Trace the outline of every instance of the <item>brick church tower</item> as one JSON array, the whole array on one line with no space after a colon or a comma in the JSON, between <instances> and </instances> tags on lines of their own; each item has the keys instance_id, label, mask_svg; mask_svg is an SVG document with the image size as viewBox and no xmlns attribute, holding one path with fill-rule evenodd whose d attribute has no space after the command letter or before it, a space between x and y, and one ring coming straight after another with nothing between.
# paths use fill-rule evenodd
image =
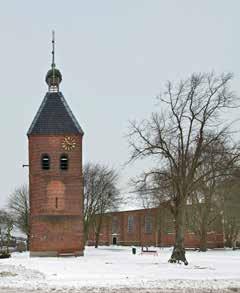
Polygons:
<instances>
[{"instance_id":1,"label":"brick church tower","mask_svg":"<svg viewBox=\"0 0 240 293\"><path fill-rule=\"evenodd\" d=\"M83 132L81 128L67 104L63 95L59 90L59 85L62 80L62 76L59 70L55 68L54 53L54 47L55 43L53 34L52 65L46 76L46 81L48 85L48 91L34 119L28 132L29 148L29 170L30 192L30 256L57 256L66 254L83 255L84 248L83 225L83 189L82 166L82 144Z\"/></svg>"}]
</instances>

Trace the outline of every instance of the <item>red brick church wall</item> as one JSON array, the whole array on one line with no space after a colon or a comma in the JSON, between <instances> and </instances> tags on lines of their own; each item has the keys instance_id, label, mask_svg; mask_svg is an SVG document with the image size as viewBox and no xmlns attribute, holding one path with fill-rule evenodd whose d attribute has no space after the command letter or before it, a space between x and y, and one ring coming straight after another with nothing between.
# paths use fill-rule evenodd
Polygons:
<instances>
[{"instance_id":1,"label":"red brick church wall","mask_svg":"<svg viewBox=\"0 0 240 293\"><path fill-rule=\"evenodd\" d=\"M174 231L173 220L169 215L163 214L164 220L159 217L159 209L147 209L119 212L109 213L105 214L100 235L100 245L111 245L115 236L117 240L117 244L121 245L158 246L173 246L175 237ZM209 248L224 247L224 236L222 226L221 226L215 231L209 232L207 236L207 243ZM198 248L200 243L199 237L187 229L185 236L185 248ZM145 231L145 217L149 215L152 219L152 229L150 234ZM91 227L88 239L88 245L94 245L95 239L94 227ZM128 227L128 216L134 216L134 226L133 231L129 234ZM114 218L118 225L117 231L112 231L112 229Z\"/></svg>"}]
</instances>

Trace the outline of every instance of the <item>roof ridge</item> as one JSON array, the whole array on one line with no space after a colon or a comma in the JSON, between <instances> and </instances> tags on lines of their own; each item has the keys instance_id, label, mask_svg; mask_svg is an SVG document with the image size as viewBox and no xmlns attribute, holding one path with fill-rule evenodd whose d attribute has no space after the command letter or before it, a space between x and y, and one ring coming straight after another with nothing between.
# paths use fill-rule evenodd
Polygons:
<instances>
[{"instance_id":1,"label":"roof ridge","mask_svg":"<svg viewBox=\"0 0 240 293\"><path fill-rule=\"evenodd\" d=\"M48 95L48 91L45 95L43 100L33 120L29 129L27 133L27 135L30 135L39 117L41 112L44 107L44 106L46 103Z\"/></svg>"},{"instance_id":2,"label":"roof ridge","mask_svg":"<svg viewBox=\"0 0 240 293\"><path fill-rule=\"evenodd\" d=\"M84 132L81 127L73 113L66 100L61 92L59 92L60 96L61 99L68 113L72 119L75 125L79 131L83 134L84 134Z\"/></svg>"}]
</instances>

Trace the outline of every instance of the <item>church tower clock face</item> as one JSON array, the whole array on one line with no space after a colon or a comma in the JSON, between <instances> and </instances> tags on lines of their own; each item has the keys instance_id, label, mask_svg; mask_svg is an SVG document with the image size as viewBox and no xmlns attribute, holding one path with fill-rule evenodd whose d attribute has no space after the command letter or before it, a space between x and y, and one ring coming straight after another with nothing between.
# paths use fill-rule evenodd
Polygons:
<instances>
[{"instance_id":1,"label":"church tower clock face","mask_svg":"<svg viewBox=\"0 0 240 293\"><path fill-rule=\"evenodd\" d=\"M70 136L67 136L63 139L62 144L62 148L66 151L70 151L74 150L74 149L76 146L76 142L75 138L74 138Z\"/></svg>"}]
</instances>

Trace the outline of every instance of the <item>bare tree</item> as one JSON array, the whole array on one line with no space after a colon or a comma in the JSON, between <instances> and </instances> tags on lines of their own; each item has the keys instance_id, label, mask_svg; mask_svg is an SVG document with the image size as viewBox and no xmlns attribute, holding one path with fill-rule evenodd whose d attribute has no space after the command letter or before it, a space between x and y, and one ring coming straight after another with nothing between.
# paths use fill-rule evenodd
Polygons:
<instances>
[{"instance_id":1,"label":"bare tree","mask_svg":"<svg viewBox=\"0 0 240 293\"><path fill-rule=\"evenodd\" d=\"M186 264L188 264L185 256L184 241L186 205L187 200L196 187L201 178L197 176L197 172L202 163L201 158L205 148L217 141L219 137L227 133L229 128L220 117L221 112L228 107L233 107L236 99L234 95L229 89L228 85L232 78L232 74L225 74L218 76L212 73L206 74L193 74L189 79L182 81L175 86L170 82L167 83L166 90L159 98L162 111L153 113L150 119L142 121L138 123L134 121L130 123L129 140L131 151L130 162L140 159L151 158L155 163L155 168L150 169L145 175L147 177L156 173L166 176L171 186L171 192L174 196L174 201L172 201L175 218L176 238L174 248L169 262L175 262L182 261ZM207 135L210 131L212 134L211 138Z\"/></svg>"},{"instance_id":2,"label":"bare tree","mask_svg":"<svg viewBox=\"0 0 240 293\"><path fill-rule=\"evenodd\" d=\"M232 179L233 174L236 174L237 164L240 158L238 147L229 143L227 136L220 138L212 144L205 148L201 160L201 164L195 176L199 180L189 198L188 199L188 207L186 211L187 228L194 232L200 239L200 244L199 251L207 251L207 232L212 229L223 231L223 201L226 196L226 188L222 185L228 180ZM149 173L144 173L133 182L137 194L143 204L144 208L163 206L171 211L173 218L175 214L175 207L174 203L176 199L169 178L170 175L163 171L156 170L155 172ZM236 230L232 228L238 226L233 224L238 219L232 217L229 221L231 227L230 231ZM229 207L230 200L228 197L226 206Z\"/></svg>"},{"instance_id":3,"label":"bare tree","mask_svg":"<svg viewBox=\"0 0 240 293\"><path fill-rule=\"evenodd\" d=\"M199 251L203 252L207 251L207 235L210 230L219 231L223 232L223 227L222 223L223 215L223 209L222 200L216 190L211 189L211 187L206 186L201 188L201 192L197 191L194 193L192 195L191 205L189 207L186 211L187 223L188 228L196 234L200 239ZM203 190L206 193L202 193Z\"/></svg>"},{"instance_id":4,"label":"bare tree","mask_svg":"<svg viewBox=\"0 0 240 293\"><path fill-rule=\"evenodd\" d=\"M221 185L221 192L224 202L224 229L226 242L226 246L229 247L235 248L237 244L236 242L240 239L240 212L239 214L240 206L240 172L239 165L234 174L233 174L224 180ZM239 242L238 245L239 247Z\"/></svg>"},{"instance_id":5,"label":"bare tree","mask_svg":"<svg viewBox=\"0 0 240 293\"><path fill-rule=\"evenodd\" d=\"M1 245L0 244L1 252L1 258L10 257L9 246L10 246L11 236L12 238L11 233L13 229L13 219L11 215L5 211L4 210L0 210L0 227ZM3 251L3 246L4 246L6 250Z\"/></svg>"},{"instance_id":6,"label":"bare tree","mask_svg":"<svg viewBox=\"0 0 240 293\"><path fill-rule=\"evenodd\" d=\"M120 195L119 191L117 187L118 179L118 173L114 169L98 164L89 163L84 166L83 170L84 186L84 228L85 238L87 241L90 226L95 226L95 247L98 247L100 232L102 224L103 218L104 213L117 209L121 201Z\"/></svg>"},{"instance_id":7,"label":"bare tree","mask_svg":"<svg viewBox=\"0 0 240 293\"><path fill-rule=\"evenodd\" d=\"M8 207L9 211L12 216L14 221L14 225L23 233L27 236L27 246L29 249L29 237L30 233L29 220L29 211L30 213L29 206L29 192L28 187L27 185L23 185L17 188L16 188L14 192L9 196L8 201Z\"/></svg>"},{"instance_id":8,"label":"bare tree","mask_svg":"<svg viewBox=\"0 0 240 293\"><path fill-rule=\"evenodd\" d=\"M213 226L218 230L222 227L223 213L223 197L220 191L222 187L222 183L225 179L230 177L235 171L240 157L238 147L229 143L229 136L224 137L219 137L218 141L214 141L214 143L207 146L202 153L201 164L196 172L196 176L199 180L194 192L192 192L190 200L191 204L191 209L188 209L188 223L199 236L200 238L200 251L207 251L207 231Z\"/></svg>"}]
</instances>

